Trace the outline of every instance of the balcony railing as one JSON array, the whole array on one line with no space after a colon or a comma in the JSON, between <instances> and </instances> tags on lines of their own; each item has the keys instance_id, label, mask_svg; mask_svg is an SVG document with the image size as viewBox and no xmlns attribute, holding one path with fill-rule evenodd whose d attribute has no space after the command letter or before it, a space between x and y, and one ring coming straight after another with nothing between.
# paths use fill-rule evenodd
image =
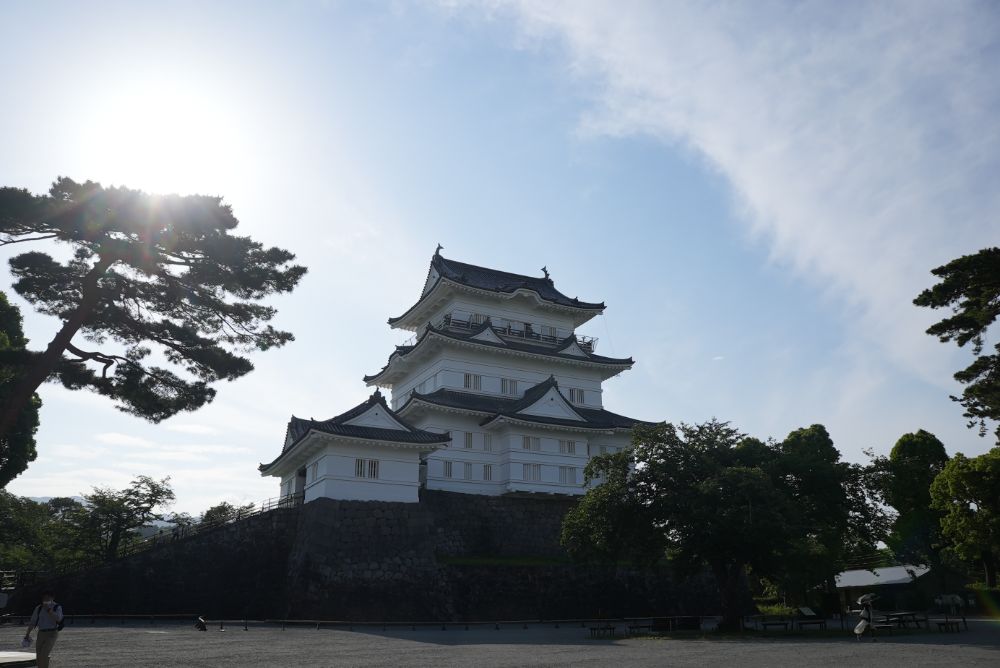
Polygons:
<instances>
[{"instance_id":1,"label":"balcony railing","mask_svg":"<svg viewBox=\"0 0 1000 668\"><path fill-rule=\"evenodd\" d=\"M535 326L528 323L520 323L516 324L500 320L502 321L491 321L491 325L494 332L503 337L553 345L557 345L563 342L572 333L568 332L562 337L560 332L554 334L538 331ZM435 328L456 331L469 331L479 328L485 321L472 318L462 318L447 314L434 324ZM576 335L580 347L589 352L593 352L596 347L597 339L593 337Z\"/></svg>"}]
</instances>

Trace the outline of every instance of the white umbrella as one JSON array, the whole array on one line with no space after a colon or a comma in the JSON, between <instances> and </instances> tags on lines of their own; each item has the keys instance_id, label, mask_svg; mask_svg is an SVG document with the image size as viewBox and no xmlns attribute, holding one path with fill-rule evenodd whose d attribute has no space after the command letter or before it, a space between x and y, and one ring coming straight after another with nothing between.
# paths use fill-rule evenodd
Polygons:
<instances>
[{"instance_id":1,"label":"white umbrella","mask_svg":"<svg viewBox=\"0 0 1000 668\"><path fill-rule=\"evenodd\" d=\"M869 603L878 598L877 594L872 593L868 593L861 596L857 601L858 604L861 605Z\"/></svg>"}]
</instances>

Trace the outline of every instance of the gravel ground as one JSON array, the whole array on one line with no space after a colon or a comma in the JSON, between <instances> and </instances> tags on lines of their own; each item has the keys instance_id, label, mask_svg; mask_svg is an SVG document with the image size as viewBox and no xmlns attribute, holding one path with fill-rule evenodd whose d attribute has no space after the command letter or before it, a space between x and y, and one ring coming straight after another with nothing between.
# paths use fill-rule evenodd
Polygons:
<instances>
[{"instance_id":1,"label":"gravel ground","mask_svg":"<svg viewBox=\"0 0 1000 668\"><path fill-rule=\"evenodd\" d=\"M187 667L300 666L456 666L481 668L535 666L615 666L619 667L702 666L849 666L1000 666L1000 621L970 621L970 630L956 634L922 631L880 637L878 642L857 642L849 631L812 632L802 635L772 633L767 637L640 638L592 641L586 629L539 626L527 629L475 627L467 631L461 627L437 628L382 628L354 627L354 631L343 629L287 628L251 623L248 631L230 625L223 633L215 625L202 634L186 624L76 625L61 632L51 660L55 668L155 666L159 668ZM14 649L23 634L23 627L0 626L0 649Z\"/></svg>"}]
</instances>

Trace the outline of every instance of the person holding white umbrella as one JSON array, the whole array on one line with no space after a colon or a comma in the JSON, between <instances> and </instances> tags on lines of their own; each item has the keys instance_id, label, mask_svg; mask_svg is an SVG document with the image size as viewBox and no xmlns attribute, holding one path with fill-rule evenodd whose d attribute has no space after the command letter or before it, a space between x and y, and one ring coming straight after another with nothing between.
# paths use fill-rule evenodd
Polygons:
<instances>
[{"instance_id":1,"label":"person holding white umbrella","mask_svg":"<svg viewBox=\"0 0 1000 668\"><path fill-rule=\"evenodd\" d=\"M872 603L878 596L870 593L861 596L857 601L857 604L861 605L860 620L854 629L857 640L861 641L866 631L870 631L873 641L878 641L876 640L872 624L873 620L873 612Z\"/></svg>"}]
</instances>

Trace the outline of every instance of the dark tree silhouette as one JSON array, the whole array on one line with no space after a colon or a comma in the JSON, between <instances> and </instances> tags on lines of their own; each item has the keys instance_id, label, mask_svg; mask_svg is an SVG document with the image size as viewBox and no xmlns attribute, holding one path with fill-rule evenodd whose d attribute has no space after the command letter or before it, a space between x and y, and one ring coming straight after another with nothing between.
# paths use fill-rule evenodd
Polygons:
<instances>
[{"instance_id":1,"label":"dark tree silhouette","mask_svg":"<svg viewBox=\"0 0 1000 668\"><path fill-rule=\"evenodd\" d=\"M11 431L43 381L57 379L70 389L88 388L117 401L121 410L156 422L182 411L194 410L214 398L213 381L238 379L254 368L245 354L251 350L265 350L293 341L293 335L267 325L277 310L260 302L270 295L292 291L307 269L291 264L294 254L232 233L238 223L230 207L214 196L155 196L134 190L78 182L60 177L46 195L35 195L23 189L0 188L0 245L34 242L58 242L70 246L72 257L63 262L44 252L31 251L10 259L15 291L42 313L61 319L62 325L43 352L26 353L19 362L22 372L0 411L0 440Z\"/></svg>"},{"instance_id":2,"label":"dark tree silhouette","mask_svg":"<svg viewBox=\"0 0 1000 668\"><path fill-rule=\"evenodd\" d=\"M12 429L6 435L0 437L0 488L4 488L14 478L25 470L30 462L36 458L36 445L34 435L39 424L38 411L42 403L36 394L33 394L26 407L20 411ZM23 359L28 341L23 334L21 313L17 306L9 303L5 294L0 291L0 405L6 405L10 395L20 376L21 367L19 361Z\"/></svg>"},{"instance_id":3,"label":"dark tree silhouette","mask_svg":"<svg viewBox=\"0 0 1000 668\"><path fill-rule=\"evenodd\" d=\"M969 428L978 426L981 437L986 435L987 420L1000 421L1000 341L994 345L995 354L983 354L986 343L984 337L990 327L1000 315L1000 247L984 248L975 254L961 257L931 271L942 280L932 287L923 291L914 301L915 305L933 308L950 307L953 313L932 326L926 332L937 337L943 342L954 341L960 348L971 342L974 360L968 367L954 374L955 379L966 386L961 397L950 397L963 405ZM1000 445L1000 425L995 432Z\"/></svg>"}]
</instances>

